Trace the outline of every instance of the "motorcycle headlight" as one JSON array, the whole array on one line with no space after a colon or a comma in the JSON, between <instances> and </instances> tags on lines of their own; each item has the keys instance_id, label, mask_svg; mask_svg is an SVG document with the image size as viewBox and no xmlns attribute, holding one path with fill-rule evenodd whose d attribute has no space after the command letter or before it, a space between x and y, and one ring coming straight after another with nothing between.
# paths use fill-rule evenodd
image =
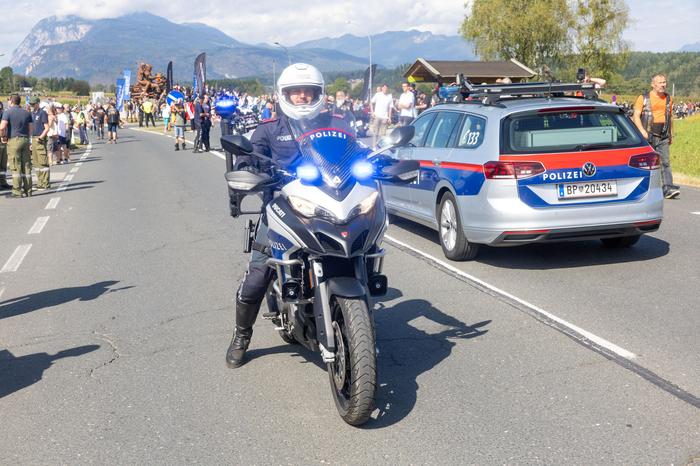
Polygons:
<instances>
[{"instance_id":1,"label":"motorcycle headlight","mask_svg":"<svg viewBox=\"0 0 700 466\"><path fill-rule=\"evenodd\" d=\"M297 196L289 195L288 198L291 207L298 213L306 217L312 217L316 214L317 204Z\"/></svg>"},{"instance_id":2,"label":"motorcycle headlight","mask_svg":"<svg viewBox=\"0 0 700 466\"><path fill-rule=\"evenodd\" d=\"M374 206L378 197L380 192L376 191L371 193L368 197L358 204L357 208L359 209L358 214L365 214L371 210Z\"/></svg>"},{"instance_id":3,"label":"motorcycle headlight","mask_svg":"<svg viewBox=\"0 0 700 466\"><path fill-rule=\"evenodd\" d=\"M349 214L345 219L340 219L330 212L311 201L292 195L288 195L288 200L292 209L301 215L308 218L319 217L336 224L341 224L350 220L359 215L366 214L375 206L379 193L375 191L353 208Z\"/></svg>"},{"instance_id":4,"label":"motorcycle headlight","mask_svg":"<svg viewBox=\"0 0 700 466\"><path fill-rule=\"evenodd\" d=\"M368 196L362 201L354 208L352 210L345 220L348 221L359 215L362 215L367 213L374 207L379 196L379 192L375 191Z\"/></svg>"}]
</instances>

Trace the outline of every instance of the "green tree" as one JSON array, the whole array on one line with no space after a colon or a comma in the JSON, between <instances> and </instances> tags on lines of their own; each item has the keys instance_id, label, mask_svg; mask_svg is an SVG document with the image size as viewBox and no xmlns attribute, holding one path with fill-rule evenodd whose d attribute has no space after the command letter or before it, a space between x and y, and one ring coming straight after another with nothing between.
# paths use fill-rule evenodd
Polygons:
<instances>
[{"instance_id":1,"label":"green tree","mask_svg":"<svg viewBox=\"0 0 700 466\"><path fill-rule=\"evenodd\" d=\"M326 86L326 94L334 96L337 91L341 90L348 94L351 87L347 79L343 77L337 77L334 82Z\"/></svg>"},{"instance_id":2,"label":"green tree","mask_svg":"<svg viewBox=\"0 0 700 466\"><path fill-rule=\"evenodd\" d=\"M466 14L460 30L463 36L474 43L476 51L481 58L486 60L515 58L530 67L548 66L553 67L561 63L570 50L570 38L569 31L573 23L572 12L566 0L474 0L471 5L471 10Z\"/></svg>"},{"instance_id":3,"label":"green tree","mask_svg":"<svg viewBox=\"0 0 700 466\"><path fill-rule=\"evenodd\" d=\"M15 90L13 72L12 67L7 66L0 69L0 92L5 94L13 92Z\"/></svg>"},{"instance_id":4,"label":"green tree","mask_svg":"<svg viewBox=\"0 0 700 466\"><path fill-rule=\"evenodd\" d=\"M628 24L629 16L629 9L623 0L576 0L574 6L576 20L573 25L571 34L573 50L573 59L575 63L571 63L571 68L583 67L590 71L591 75L605 78L609 80L620 67L625 65L628 59L629 45L621 37Z\"/></svg>"},{"instance_id":5,"label":"green tree","mask_svg":"<svg viewBox=\"0 0 700 466\"><path fill-rule=\"evenodd\" d=\"M90 95L90 86L88 82L83 80L76 80L67 85L67 90L74 92L79 96L86 96Z\"/></svg>"}]
</instances>

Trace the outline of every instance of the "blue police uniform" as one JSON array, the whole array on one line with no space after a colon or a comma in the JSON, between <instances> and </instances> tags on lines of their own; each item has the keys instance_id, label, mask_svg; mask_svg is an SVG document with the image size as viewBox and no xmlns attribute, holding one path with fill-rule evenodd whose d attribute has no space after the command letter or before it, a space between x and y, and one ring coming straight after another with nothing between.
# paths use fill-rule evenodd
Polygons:
<instances>
[{"instance_id":1,"label":"blue police uniform","mask_svg":"<svg viewBox=\"0 0 700 466\"><path fill-rule=\"evenodd\" d=\"M236 300L236 331L227 352L227 364L231 367L239 367L242 363L242 358L248 346L260 305L270 284L274 277L274 272L266 264L268 257L264 248L268 244L266 219L263 214L257 226L254 249L243 279L238 289ZM283 169L288 169L295 161L299 155L299 149L290 130L286 115L282 114L278 119L262 123L256 129L251 138L251 142L255 152L271 158ZM345 116L325 111L318 118L328 119L327 126L344 129L350 132L353 130ZM237 156L235 166L237 170L249 167L256 169L264 169L257 158L249 156Z\"/></svg>"},{"instance_id":2,"label":"blue police uniform","mask_svg":"<svg viewBox=\"0 0 700 466\"><path fill-rule=\"evenodd\" d=\"M287 121L287 117L283 115L277 119L261 123L254 131L251 137L251 143L254 147L254 151L271 158L276 162L284 169L288 168L298 156L298 148L293 136L290 132ZM259 167L259 159L249 156L237 156L234 169L238 170L247 166Z\"/></svg>"},{"instance_id":3,"label":"blue police uniform","mask_svg":"<svg viewBox=\"0 0 700 466\"><path fill-rule=\"evenodd\" d=\"M298 147L289 129L286 116L282 115L280 118L262 123L256 128L251 137L251 142L255 152L271 158L284 169L288 168L299 155ZM238 300L245 303L258 304L262 301L270 281L273 277L272 269L267 266L266 262L268 257L263 251L253 250L248 268L238 291ZM248 156L236 156L235 170L251 166L257 169L261 169L259 158ZM258 224L255 241L259 245L264 245L268 243L266 222L264 214Z\"/></svg>"}]
</instances>

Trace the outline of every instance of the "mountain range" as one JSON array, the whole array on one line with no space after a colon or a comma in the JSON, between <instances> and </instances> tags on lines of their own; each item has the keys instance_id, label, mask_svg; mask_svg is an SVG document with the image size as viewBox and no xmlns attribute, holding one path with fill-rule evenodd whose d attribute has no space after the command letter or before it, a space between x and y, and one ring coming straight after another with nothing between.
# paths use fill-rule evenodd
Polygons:
<instances>
[{"instance_id":1,"label":"mountain range","mask_svg":"<svg viewBox=\"0 0 700 466\"><path fill-rule=\"evenodd\" d=\"M682 47L679 51L684 52L700 52L700 41L692 44L687 44Z\"/></svg>"},{"instance_id":2,"label":"mountain range","mask_svg":"<svg viewBox=\"0 0 700 466\"><path fill-rule=\"evenodd\" d=\"M418 56L438 60L474 60L478 59L470 43L458 36L441 35L415 30L408 31L391 31L381 33L371 36L372 50L372 61L387 67L394 68L400 65L414 62ZM336 38L325 38L303 42L296 45L294 49L305 49L326 48L368 58L370 38L347 34Z\"/></svg>"},{"instance_id":3,"label":"mountain range","mask_svg":"<svg viewBox=\"0 0 700 466\"><path fill-rule=\"evenodd\" d=\"M10 65L16 72L39 77L71 77L95 83L113 83L123 69L130 68L134 74L139 62L154 64L154 72L164 72L168 61L173 61L175 80L191 80L194 57L203 51L207 53L207 75L208 79L271 76L276 66L277 72L286 65L288 58L283 48L265 44L252 45L238 41L217 29L201 23L174 23L153 14L142 12L109 19L90 20L75 16L45 18L38 22L12 54ZM436 59L474 59L473 48L459 36L447 36L412 30L382 33L372 36L373 62L386 67L394 67L403 63L411 63L420 56ZM291 60L312 63L323 71L348 71L365 69L368 63L369 42L366 37L346 35L336 38L325 38L304 42L288 48Z\"/></svg>"}]
</instances>

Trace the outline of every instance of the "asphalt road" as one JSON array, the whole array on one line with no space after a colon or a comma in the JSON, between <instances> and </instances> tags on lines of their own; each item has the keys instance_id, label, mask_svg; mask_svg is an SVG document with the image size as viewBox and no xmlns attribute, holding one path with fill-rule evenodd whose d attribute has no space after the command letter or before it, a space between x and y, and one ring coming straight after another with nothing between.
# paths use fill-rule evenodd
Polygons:
<instances>
[{"instance_id":1,"label":"asphalt road","mask_svg":"<svg viewBox=\"0 0 700 466\"><path fill-rule=\"evenodd\" d=\"M89 154L53 171L57 183L73 171L60 192L51 191L25 199L0 198L2 226L0 238L0 342L0 464L688 464L700 457L700 412L693 402L700 394L700 318L697 313L699 251L694 242L700 223L700 192L684 188L680 201L668 201L663 228L626 251L610 251L594 242L484 250L477 261L452 266L632 353L633 367L610 358L559 328L542 322L498 293L469 281L424 256L442 257L435 232L402 221L390 227L386 269L391 293L375 305L379 353L378 409L364 428L349 427L338 417L330 394L328 378L319 356L281 341L269 322L258 321L251 347L251 362L238 370L227 369L223 361L233 325L232 298L248 258L240 252L244 219L229 218L223 161L215 155L173 151L173 140L160 135L124 130L117 146L95 142ZM678 388L679 392L661 388L649 374Z\"/></svg>"}]
</instances>

